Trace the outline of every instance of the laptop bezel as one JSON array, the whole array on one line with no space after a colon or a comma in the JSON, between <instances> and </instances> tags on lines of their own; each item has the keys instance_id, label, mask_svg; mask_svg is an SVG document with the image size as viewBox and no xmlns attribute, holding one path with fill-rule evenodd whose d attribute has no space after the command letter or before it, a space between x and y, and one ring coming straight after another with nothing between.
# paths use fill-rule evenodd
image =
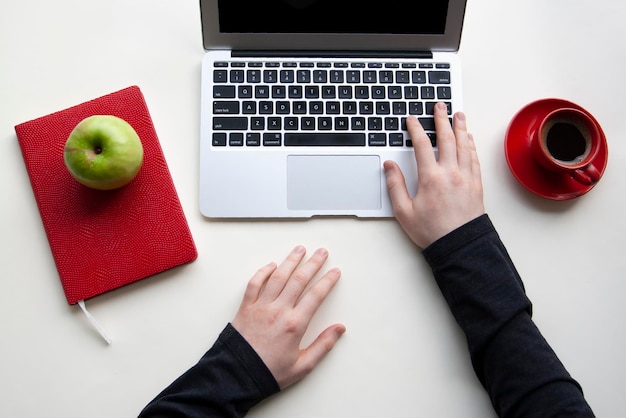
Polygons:
<instances>
[{"instance_id":1,"label":"laptop bezel","mask_svg":"<svg viewBox=\"0 0 626 418\"><path fill-rule=\"evenodd\" d=\"M236 50L313 51L325 50L330 51L410 51L455 52L459 50L466 4L466 0L449 0L448 11L444 35L361 34L313 34L292 33L288 34L254 33L223 33L219 31L218 6L218 0L200 0L202 30L204 50L210 50L221 49Z\"/></svg>"}]
</instances>

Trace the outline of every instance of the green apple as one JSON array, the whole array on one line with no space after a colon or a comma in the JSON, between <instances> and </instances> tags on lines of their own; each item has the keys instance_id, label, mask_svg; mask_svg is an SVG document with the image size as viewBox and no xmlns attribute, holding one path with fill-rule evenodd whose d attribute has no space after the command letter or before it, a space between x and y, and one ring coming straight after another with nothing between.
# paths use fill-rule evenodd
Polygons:
<instances>
[{"instance_id":1,"label":"green apple","mask_svg":"<svg viewBox=\"0 0 626 418\"><path fill-rule=\"evenodd\" d=\"M102 190L116 189L125 185L135 178L143 162L143 147L139 136L130 124L121 118L110 115L95 115L86 118L77 124L67 139L64 149L64 161L67 168L74 178L82 184L91 188Z\"/></svg>"}]
</instances>

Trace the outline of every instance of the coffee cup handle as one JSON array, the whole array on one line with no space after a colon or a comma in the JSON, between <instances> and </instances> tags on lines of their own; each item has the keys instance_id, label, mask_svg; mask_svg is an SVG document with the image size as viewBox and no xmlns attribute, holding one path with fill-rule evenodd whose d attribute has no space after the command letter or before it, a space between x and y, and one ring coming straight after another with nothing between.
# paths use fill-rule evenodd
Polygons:
<instances>
[{"instance_id":1,"label":"coffee cup handle","mask_svg":"<svg viewBox=\"0 0 626 418\"><path fill-rule=\"evenodd\" d=\"M600 178L600 174L596 167L591 164L583 168L572 171L571 175L573 179L584 185L592 185L598 182Z\"/></svg>"}]
</instances>

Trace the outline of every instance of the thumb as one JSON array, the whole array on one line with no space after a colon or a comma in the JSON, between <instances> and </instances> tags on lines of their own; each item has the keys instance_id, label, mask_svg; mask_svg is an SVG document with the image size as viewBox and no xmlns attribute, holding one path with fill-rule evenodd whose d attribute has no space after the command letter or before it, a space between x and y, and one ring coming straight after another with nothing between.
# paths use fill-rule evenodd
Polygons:
<instances>
[{"instance_id":1,"label":"thumb","mask_svg":"<svg viewBox=\"0 0 626 418\"><path fill-rule=\"evenodd\" d=\"M303 378L313 370L334 347L336 343L346 330L345 326L341 324L336 324L327 328L305 349L301 350L299 358L296 366L297 370L294 377L293 381L288 383L287 385L295 382Z\"/></svg>"},{"instance_id":2,"label":"thumb","mask_svg":"<svg viewBox=\"0 0 626 418\"><path fill-rule=\"evenodd\" d=\"M388 190L394 211L394 213L400 208L411 202L411 198L407 189L404 176L398 165L394 162L389 160L390 161L385 161L383 165L386 177L386 182Z\"/></svg>"}]
</instances>

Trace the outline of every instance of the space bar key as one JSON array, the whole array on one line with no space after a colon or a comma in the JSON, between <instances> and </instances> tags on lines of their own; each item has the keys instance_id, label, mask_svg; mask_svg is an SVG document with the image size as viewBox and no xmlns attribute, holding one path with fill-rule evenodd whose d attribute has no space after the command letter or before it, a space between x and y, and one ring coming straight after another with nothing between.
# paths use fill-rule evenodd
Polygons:
<instances>
[{"instance_id":1,"label":"space bar key","mask_svg":"<svg viewBox=\"0 0 626 418\"><path fill-rule=\"evenodd\" d=\"M284 138L284 145L287 146L365 146L365 133L285 133Z\"/></svg>"}]
</instances>

